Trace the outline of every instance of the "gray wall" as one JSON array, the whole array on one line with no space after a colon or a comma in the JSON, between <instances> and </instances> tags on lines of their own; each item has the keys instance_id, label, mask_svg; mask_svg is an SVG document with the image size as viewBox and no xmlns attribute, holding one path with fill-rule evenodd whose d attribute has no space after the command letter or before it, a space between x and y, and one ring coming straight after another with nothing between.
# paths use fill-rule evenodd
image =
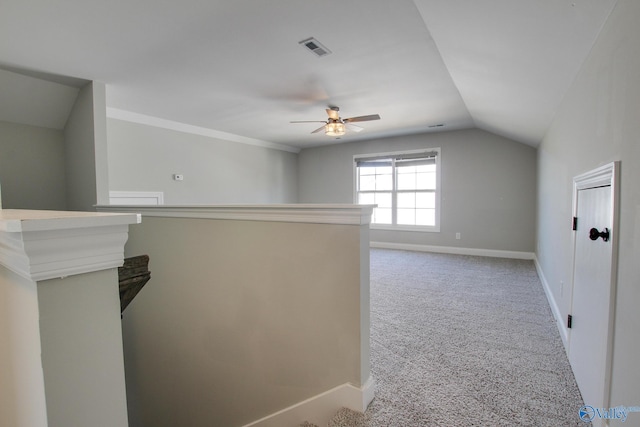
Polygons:
<instances>
[{"instance_id":1,"label":"gray wall","mask_svg":"<svg viewBox=\"0 0 640 427\"><path fill-rule=\"evenodd\" d=\"M108 183L106 160L106 141L104 134L106 130L105 93L104 83L92 82L81 89L71 112L64 130L65 142L65 161L67 177L67 206L68 210L92 211L97 203L107 203L108 199L107 193Z\"/></svg>"},{"instance_id":2,"label":"gray wall","mask_svg":"<svg viewBox=\"0 0 640 427\"><path fill-rule=\"evenodd\" d=\"M227 141L108 118L107 127L110 191L163 191L165 204L179 205L198 204L240 204L295 203L297 188L297 154L288 152ZM173 174L184 174L184 181L173 181Z\"/></svg>"},{"instance_id":3,"label":"gray wall","mask_svg":"<svg viewBox=\"0 0 640 427\"><path fill-rule=\"evenodd\" d=\"M621 205L619 235L619 255L615 326L611 402L612 406L627 405L640 401L640 370L637 365L640 358L640 345L637 339L640 322L640 261L640 154L640 33L640 3L636 0L619 0L590 54L559 110L553 125L539 148L537 254L540 265L563 317L569 313L570 292L562 289L561 283L569 284L572 276L572 239L569 225L572 212L572 177L615 160L621 160ZM629 417L640 417L632 413Z\"/></svg>"},{"instance_id":4,"label":"gray wall","mask_svg":"<svg viewBox=\"0 0 640 427\"><path fill-rule=\"evenodd\" d=\"M41 356L40 323L38 300L37 283L19 275L0 264L0 409L0 425L4 427L15 426L48 427L44 379Z\"/></svg>"},{"instance_id":5,"label":"gray wall","mask_svg":"<svg viewBox=\"0 0 640 427\"><path fill-rule=\"evenodd\" d=\"M149 254L151 279L124 312L123 330L130 423L131 427L218 426L241 426L344 384L362 385L369 377L368 279L369 275L368 230L366 226L348 225L153 217L143 215L142 224L131 226L125 256Z\"/></svg>"},{"instance_id":6,"label":"gray wall","mask_svg":"<svg viewBox=\"0 0 640 427\"><path fill-rule=\"evenodd\" d=\"M118 287L118 272L116 268L103 270L37 282L37 296L39 313L42 366L46 399L48 426L128 427L120 306Z\"/></svg>"},{"instance_id":7,"label":"gray wall","mask_svg":"<svg viewBox=\"0 0 640 427\"><path fill-rule=\"evenodd\" d=\"M536 196L536 149L480 130L459 131L435 133L331 145L302 150L299 156L299 186L298 199L300 203L353 203L353 155L439 147L441 148L442 189L441 232L418 232L371 230L371 241L382 242L530 252L534 251ZM455 240L456 231L461 233L461 240Z\"/></svg>"},{"instance_id":8,"label":"gray wall","mask_svg":"<svg viewBox=\"0 0 640 427\"><path fill-rule=\"evenodd\" d=\"M17 103L15 116L27 124L0 122L0 184L3 190L3 208L71 210L93 210L95 203L108 203L107 151L106 146L106 99L104 83L92 82L79 89L31 77L16 75L17 80L34 92L23 102ZM33 125L40 122L46 128ZM2 111L9 116L12 111Z\"/></svg>"},{"instance_id":9,"label":"gray wall","mask_svg":"<svg viewBox=\"0 0 640 427\"><path fill-rule=\"evenodd\" d=\"M9 209L45 209L62 210L66 209L65 167L65 151L64 136L62 131L26 125L4 122L0 121L0 183L2 190L2 207Z\"/></svg>"}]
</instances>

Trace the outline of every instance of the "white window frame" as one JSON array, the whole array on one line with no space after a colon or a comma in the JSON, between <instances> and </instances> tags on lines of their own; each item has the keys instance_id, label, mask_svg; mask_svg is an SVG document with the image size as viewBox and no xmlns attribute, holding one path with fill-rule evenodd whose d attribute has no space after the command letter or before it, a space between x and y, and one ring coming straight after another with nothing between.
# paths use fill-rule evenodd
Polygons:
<instances>
[{"instance_id":1,"label":"white window frame","mask_svg":"<svg viewBox=\"0 0 640 427\"><path fill-rule=\"evenodd\" d=\"M388 224L377 224L371 223L371 229L402 231L435 232L440 232L441 194L441 151L440 147L425 149L409 150L379 153L358 154L353 156L353 199L355 204L358 204L358 179L357 160L375 157L390 157L408 155L436 153L436 157L435 162L436 166L435 213L435 226L429 226L406 225ZM393 206L393 210L397 209L396 199L397 191L395 177L395 169L393 175L393 188L392 192ZM394 218L398 217L394 213Z\"/></svg>"}]
</instances>

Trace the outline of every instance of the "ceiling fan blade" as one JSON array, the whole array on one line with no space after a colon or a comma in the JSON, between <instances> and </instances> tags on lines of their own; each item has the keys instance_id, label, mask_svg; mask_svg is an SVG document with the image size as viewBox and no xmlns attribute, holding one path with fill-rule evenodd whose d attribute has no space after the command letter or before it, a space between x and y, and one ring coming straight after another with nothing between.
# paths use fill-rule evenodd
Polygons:
<instances>
[{"instance_id":1,"label":"ceiling fan blade","mask_svg":"<svg viewBox=\"0 0 640 427\"><path fill-rule=\"evenodd\" d=\"M361 127L353 124L347 123L345 123L346 128L351 131L358 132L362 131L364 128Z\"/></svg>"},{"instance_id":2,"label":"ceiling fan blade","mask_svg":"<svg viewBox=\"0 0 640 427\"><path fill-rule=\"evenodd\" d=\"M339 110L331 108L327 108L326 111L330 119L337 120L339 119Z\"/></svg>"},{"instance_id":3,"label":"ceiling fan blade","mask_svg":"<svg viewBox=\"0 0 640 427\"><path fill-rule=\"evenodd\" d=\"M290 123L327 123L324 121L290 121Z\"/></svg>"},{"instance_id":4,"label":"ceiling fan blade","mask_svg":"<svg viewBox=\"0 0 640 427\"><path fill-rule=\"evenodd\" d=\"M311 132L312 134L317 133L325 129L325 128L324 124L323 126Z\"/></svg>"},{"instance_id":5,"label":"ceiling fan blade","mask_svg":"<svg viewBox=\"0 0 640 427\"><path fill-rule=\"evenodd\" d=\"M373 114L375 115L370 115L353 117L345 119L342 120L346 123L358 122L375 120L379 120L380 118L381 117L377 114Z\"/></svg>"}]
</instances>

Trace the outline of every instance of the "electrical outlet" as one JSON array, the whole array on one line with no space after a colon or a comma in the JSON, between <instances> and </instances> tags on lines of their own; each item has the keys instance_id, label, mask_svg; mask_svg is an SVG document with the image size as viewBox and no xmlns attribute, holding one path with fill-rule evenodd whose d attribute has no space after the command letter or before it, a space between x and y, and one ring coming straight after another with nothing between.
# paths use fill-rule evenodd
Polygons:
<instances>
[{"instance_id":1,"label":"electrical outlet","mask_svg":"<svg viewBox=\"0 0 640 427\"><path fill-rule=\"evenodd\" d=\"M174 180L179 181L183 181L184 179L184 175L180 174L174 174L173 177Z\"/></svg>"},{"instance_id":2,"label":"electrical outlet","mask_svg":"<svg viewBox=\"0 0 640 427\"><path fill-rule=\"evenodd\" d=\"M462 233L458 232L456 234L456 239L459 240L461 239L461 234Z\"/></svg>"}]
</instances>

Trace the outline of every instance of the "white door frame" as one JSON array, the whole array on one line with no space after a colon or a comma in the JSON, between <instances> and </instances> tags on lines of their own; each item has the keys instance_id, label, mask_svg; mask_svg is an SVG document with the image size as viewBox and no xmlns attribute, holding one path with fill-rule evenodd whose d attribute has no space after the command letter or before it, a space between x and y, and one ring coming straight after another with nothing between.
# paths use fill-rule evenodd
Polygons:
<instances>
[{"instance_id":1,"label":"white door frame","mask_svg":"<svg viewBox=\"0 0 640 427\"><path fill-rule=\"evenodd\" d=\"M608 319L605 368L604 373L603 408L609 408L610 402L613 345L617 276L618 254L619 197L620 165L620 161L614 161L573 178L573 217L577 217L578 201L578 191L596 187L611 186L611 216L612 226L609 237L612 247L610 281L609 315ZM575 264L576 232L572 233L573 261L571 270L573 275ZM572 280L570 300L573 305L573 298L574 276ZM571 330L568 329L568 347L571 348Z\"/></svg>"}]
</instances>

